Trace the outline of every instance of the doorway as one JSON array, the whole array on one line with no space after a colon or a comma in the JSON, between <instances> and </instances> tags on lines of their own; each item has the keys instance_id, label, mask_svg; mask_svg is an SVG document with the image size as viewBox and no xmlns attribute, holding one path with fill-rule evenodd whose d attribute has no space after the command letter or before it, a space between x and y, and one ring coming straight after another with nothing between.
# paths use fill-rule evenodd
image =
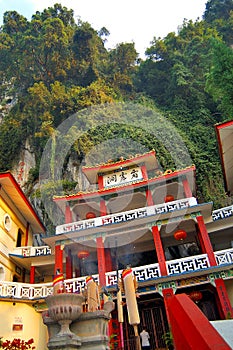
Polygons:
<instances>
[{"instance_id":1,"label":"doorway","mask_svg":"<svg viewBox=\"0 0 233 350\"><path fill-rule=\"evenodd\" d=\"M150 341L151 349L166 349L166 346L163 337L165 333L169 330L166 313L164 305L163 298L157 294L152 294L148 295L140 295L140 299L138 301L138 305L140 317L140 325L138 325L138 330L140 334L141 331L144 326L148 332L150 336ZM124 350L135 350L135 342L134 331L133 327L128 322L124 322ZM125 320L128 320L127 311L125 308Z\"/></svg>"}]
</instances>

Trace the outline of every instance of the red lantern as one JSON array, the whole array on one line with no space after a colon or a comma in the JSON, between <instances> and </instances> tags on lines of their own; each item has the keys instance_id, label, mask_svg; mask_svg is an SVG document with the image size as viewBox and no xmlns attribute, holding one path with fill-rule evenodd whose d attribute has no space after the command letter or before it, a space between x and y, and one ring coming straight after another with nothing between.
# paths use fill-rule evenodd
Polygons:
<instances>
[{"instance_id":1,"label":"red lantern","mask_svg":"<svg viewBox=\"0 0 233 350\"><path fill-rule=\"evenodd\" d=\"M194 291L190 293L189 296L193 301L197 303L198 302L203 298L201 297L203 297L201 292L199 291Z\"/></svg>"},{"instance_id":2,"label":"red lantern","mask_svg":"<svg viewBox=\"0 0 233 350\"><path fill-rule=\"evenodd\" d=\"M79 259L85 259L89 257L89 252L87 251L79 251L81 252L77 252L79 253L77 254Z\"/></svg>"},{"instance_id":3,"label":"red lantern","mask_svg":"<svg viewBox=\"0 0 233 350\"><path fill-rule=\"evenodd\" d=\"M93 212L88 212L86 215L86 219L92 219L96 217L95 213Z\"/></svg>"},{"instance_id":4,"label":"red lantern","mask_svg":"<svg viewBox=\"0 0 233 350\"><path fill-rule=\"evenodd\" d=\"M179 241L180 241L184 240L187 236L187 235L186 231L182 230L179 230L174 233L174 238Z\"/></svg>"},{"instance_id":5,"label":"red lantern","mask_svg":"<svg viewBox=\"0 0 233 350\"><path fill-rule=\"evenodd\" d=\"M173 199L175 199L173 195L167 195L164 199L164 201L165 203L170 202L175 200Z\"/></svg>"}]
</instances>

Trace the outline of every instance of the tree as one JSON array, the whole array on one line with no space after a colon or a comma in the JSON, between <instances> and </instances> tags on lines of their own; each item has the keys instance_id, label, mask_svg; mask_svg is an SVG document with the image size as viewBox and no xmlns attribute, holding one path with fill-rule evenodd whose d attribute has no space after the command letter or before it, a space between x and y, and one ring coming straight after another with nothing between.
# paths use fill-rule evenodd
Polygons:
<instances>
[{"instance_id":1,"label":"tree","mask_svg":"<svg viewBox=\"0 0 233 350\"><path fill-rule=\"evenodd\" d=\"M139 91L143 90L156 100L154 101L163 107L164 105L178 115L188 118L194 111L199 114L202 109L202 115L207 104L212 105L209 101L209 97L205 90L205 73L209 68L209 58L211 55L211 41L213 37L218 37L216 30L207 27L203 21L193 23L192 21L184 21L183 25L180 29L178 35L174 33L170 33L163 39L154 39L151 46L146 52L148 59L141 64L136 75L136 83Z\"/></svg>"},{"instance_id":2,"label":"tree","mask_svg":"<svg viewBox=\"0 0 233 350\"><path fill-rule=\"evenodd\" d=\"M53 18L58 18L63 22L64 26L72 27L74 26L75 28L74 12L72 9L68 10L67 8L62 6L61 4L55 3L53 7L49 7L42 12L37 11L35 15L32 16L32 20L41 20L42 22L48 19L48 18L55 19Z\"/></svg>"},{"instance_id":3,"label":"tree","mask_svg":"<svg viewBox=\"0 0 233 350\"><path fill-rule=\"evenodd\" d=\"M93 82L101 76L100 72L101 70L101 61L105 60L107 56L107 52L104 46L104 42L101 38L102 33L101 31L100 36L97 31L92 28L89 23L80 21L78 26L74 34L73 39L72 49L76 60L76 73L79 78L78 84L85 86L87 86ZM105 34L107 32L104 30Z\"/></svg>"},{"instance_id":4,"label":"tree","mask_svg":"<svg viewBox=\"0 0 233 350\"><path fill-rule=\"evenodd\" d=\"M233 53L232 48L230 48L223 43L215 40L213 42L213 46L212 65L208 75L207 76L206 86L206 90L211 94L218 105L218 109L227 117L232 117L233 113L233 107L232 103L233 97Z\"/></svg>"},{"instance_id":5,"label":"tree","mask_svg":"<svg viewBox=\"0 0 233 350\"><path fill-rule=\"evenodd\" d=\"M2 31L10 35L14 35L19 33L21 32L22 33L28 28L29 24L29 23L25 17L19 14L15 11L8 11L4 13L3 20L3 26Z\"/></svg>"},{"instance_id":6,"label":"tree","mask_svg":"<svg viewBox=\"0 0 233 350\"><path fill-rule=\"evenodd\" d=\"M232 0L209 0L206 4L206 8L204 13L203 18L208 25L212 27L217 29L217 31L221 34L223 39L229 46L233 44L233 4Z\"/></svg>"},{"instance_id":7,"label":"tree","mask_svg":"<svg viewBox=\"0 0 233 350\"><path fill-rule=\"evenodd\" d=\"M136 71L136 67L138 55L137 51L136 51L134 43L121 43L116 46L116 48L110 51L106 66L105 67L105 71L107 75L107 80L121 93L125 96L129 97L134 89L133 84L133 77Z\"/></svg>"},{"instance_id":8,"label":"tree","mask_svg":"<svg viewBox=\"0 0 233 350\"><path fill-rule=\"evenodd\" d=\"M205 11L203 15L203 19L208 23L212 23L217 20L228 20L230 16L230 12L233 11L233 5L232 0L208 0L206 4L206 6Z\"/></svg>"},{"instance_id":9,"label":"tree","mask_svg":"<svg viewBox=\"0 0 233 350\"><path fill-rule=\"evenodd\" d=\"M4 72L6 79L14 78L14 85L18 93L24 91L36 81L43 81L48 85L53 81L57 79L63 81L67 78L68 73L72 65L72 51L70 47L70 42L74 31L73 24L70 18L71 13L69 11L66 13L65 8L57 7L53 12L51 7L48 13L49 15L45 16L46 13L38 14L34 17L31 22L27 22L24 17L20 16L15 12L7 12L4 16L4 22L0 36L0 44L4 50L1 54L4 60L0 62L0 71ZM54 16L57 12L58 16ZM71 21L72 25L68 25Z\"/></svg>"}]
</instances>

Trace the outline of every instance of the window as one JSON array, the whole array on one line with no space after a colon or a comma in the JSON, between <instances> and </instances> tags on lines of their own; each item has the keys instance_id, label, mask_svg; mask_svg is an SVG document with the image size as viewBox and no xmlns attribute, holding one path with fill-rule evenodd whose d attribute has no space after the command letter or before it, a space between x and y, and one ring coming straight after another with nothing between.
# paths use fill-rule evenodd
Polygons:
<instances>
[{"instance_id":1,"label":"window","mask_svg":"<svg viewBox=\"0 0 233 350\"><path fill-rule=\"evenodd\" d=\"M22 245L22 239L23 233L21 229L18 229L18 234L17 238L16 247L21 247Z\"/></svg>"},{"instance_id":2,"label":"window","mask_svg":"<svg viewBox=\"0 0 233 350\"><path fill-rule=\"evenodd\" d=\"M12 222L11 218L9 214L5 214L4 217L3 221L5 229L8 231L10 231L10 230L12 226Z\"/></svg>"}]
</instances>

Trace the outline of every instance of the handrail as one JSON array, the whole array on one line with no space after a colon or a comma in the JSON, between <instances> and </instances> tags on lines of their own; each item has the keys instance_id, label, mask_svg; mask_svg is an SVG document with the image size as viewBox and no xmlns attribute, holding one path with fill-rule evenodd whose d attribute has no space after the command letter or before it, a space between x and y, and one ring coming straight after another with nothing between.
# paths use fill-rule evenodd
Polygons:
<instances>
[{"instance_id":1,"label":"handrail","mask_svg":"<svg viewBox=\"0 0 233 350\"><path fill-rule=\"evenodd\" d=\"M195 197L190 197L192 198L187 198L176 200L170 202L153 205L151 206L143 207L131 210L107 215L94 218L93 219L83 220L66 224L63 224L56 227L56 235L64 234L77 231L85 230L90 228L94 228L104 226L111 224L117 224L155 215L163 214L172 212L176 210L186 209L192 206L198 205Z\"/></svg>"},{"instance_id":2,"label":"handrail","mask_svg":"<svg viewBox=\"0 0 233 350\"><path fill-rule=\"evenodd\" d=\"M12 255L26 257L40 256L51 255L52 253L51 249L49 246L45 245L46 246L30 246L16 247L10 254Z\"/></svg>"},{"instance_id":3,"label":"handrail","mask_svg":"<svg viewBox=\"0 0 233 350\"><path fill-rule=\"evenodd\" d=\"M44 283L34 284L15 282L0 281L0 298L30 300L36 300L43 299L53 293L52 283ZM206 269L210 267L208 258L206 254L200 254L202 255L197 255L174 260L167 261L166 264L169 276L186 273L185 274ZM139 283L155 281L162 277L161 274L158 263L147 265L132 268L136 278ZM233 248L222 250L214 252L218 266L233 264ZM65 284L68 292L80 293L85 286L85 276L81 277L65 280ZM116 287L117 281L117 271L111 271L106 273L106 287ZM99 283L99 277L97 274L92 277ZM122 270L120 270L118 274L121 274Z\"/></svg>"}]
</instances>

